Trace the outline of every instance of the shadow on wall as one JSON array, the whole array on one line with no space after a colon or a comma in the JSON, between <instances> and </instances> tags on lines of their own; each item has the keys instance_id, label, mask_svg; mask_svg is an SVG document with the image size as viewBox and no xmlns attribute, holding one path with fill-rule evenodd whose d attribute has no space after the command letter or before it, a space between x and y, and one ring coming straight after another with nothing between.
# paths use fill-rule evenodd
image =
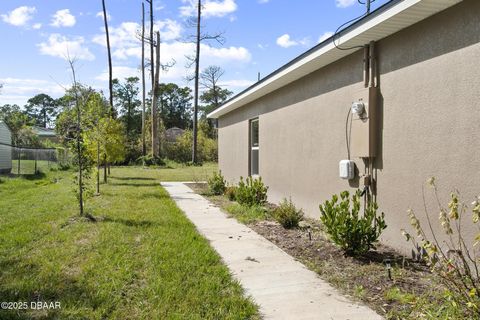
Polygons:
<instances>
[{"instance_id":1,"label":"shadow on wall","mask_svg":"<svg viewBox=\"0 0 480 320\"><path fill-rule=\"evenodd\" d=\"M381 40L377 43L378 71L381 75L407 67L469 46L480 42L480 26L477 15L480 10L480 0L466 0L449 9L386 38ZM239 109L233 111L227 116L221 117L219 128L227 127L233 124L307 100L355 84L360 84L363 80L363 52L361 49L337 61L263 97ZM346 101L338 101L338 105L344 105L350 97L349 92L345 91ZM379 168L383 167L380 160Z\"/></svg>"},{"instance_id":2,"label":"shadow on wall","mask_svg":"<svg viewBox=\"0 0 480 320\"><path fill-rule=\"evenodd\" d=\"M478 16L480 11L480 1L476 0L465 0L449 9L405 29L378 42L379 62L380 73L385 74L461 49L480 42L480 25ZM428 43L425 39L431 39Z\"/></svg>"}]
</instances>

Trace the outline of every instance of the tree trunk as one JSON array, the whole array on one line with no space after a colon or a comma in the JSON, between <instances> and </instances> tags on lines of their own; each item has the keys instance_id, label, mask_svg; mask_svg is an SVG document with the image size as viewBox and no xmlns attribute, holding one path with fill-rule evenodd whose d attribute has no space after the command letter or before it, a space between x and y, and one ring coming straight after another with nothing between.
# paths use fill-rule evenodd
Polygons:
<instances>
[{"instance_id":1,"label":"tree trunk","mask_svg":"<svg viewBox=\"0 0 480 320\"><path fill-rule=\"evenodd\" d=\"M158 125L158 117L157 106L159 91L159 84L160 62L160 32L157 32L156 58L156 62L154 82L153 96L151 110L152 108L152 153L154 157L159 157L159 148Z\"/></svg>"},{"instance_id":2,"label":"tree trunk","mask_svg":"<svg viewBox=\"0 0 480 320\"><path fill-rule=\"evenodd\" d=\"M102 0L103 11L106 36L107 48L108 55L109 73L109 100L111 111L111 116L114 116L115 112L114 113L113 100L113 73L112 64L111 51L109 34L108 23L107 13L105 4L105 0Z\"/></svg>"},{"instance_id":3,"label":"tree trunk","mask_svg":"<svg viewBox=\"0 0 480 320\"><path fill-rule=\"evenodd\" d=\"M148 1L150 5L150 51L151 69L151 73L152 93L152 99L153 97L153 93L155 85L155 73L154 64L155 66L154 57L154 36L153 27L154 23L153 12L153 0L148 0Z\"/></svg>"},{"instance_id":4,"label":"tree trunk","mask_svg":"<svg viewBox=\"0 0 480 320\"><path fill-rule=\"evenodd\" d=\"M142 43L142 59L141 63L142 75L142 154L145 158L146 154L146 130L145 126L146 114L145 115L146 110L145 105L146 95L145 72L145 11L144 4L142 1L142 37L141 35Z\"/></svg>"},{"instance_id":5,"label":"tree trunk","mask_svg":"<svg viewBox=\"0 0 480 320\"><path fill-rule=\"evenodd\" d=\"M79 204L79 210L80 216L84 216L83 192L83 165L81 141L81 111L77 89L77 85L74 64L71 59L69 62L71 69L73 78L74 86L75 100L75 104L77 112L77 129L76 146L78 157L78 176L79 198L78 197Z\"/></svg>"},{"instance_id":6,"label":"tree trunk","mask_svg":"<svg viewBox=\"0 0 480 320\"><path fill-rule=\"evenodd\" d=\"M107 157L105 153L104 155L104 182L106 185L107 181Z\"/></svg>"},{"instance_id":7,"label":"tree trunk","mask_svg":"<svg viewBox=\"0 0 480 320\"><path fill-rule=\"evenodd\" d=\"M97 162L96 183L96 192L98 196L100 193L100 143L97 139Z\"/></svg>"},{"instance_id":8,"label":"tree trunk","mask_svg":"<svg viewBox=\"0 0 480 320\"><path fill-rule=\"evenodd\" d=\"M199 83L199 76L200 54L200 44L201 38L200 40L201 34L200 36L201 28L201 0L198 0L198 4L197 23L196 47L195 70L194 106L193 129L193 139L192 156L192 160L193 164L197 164L197 147L198 125L198 115Z\"/></svg>"}]
</instances>

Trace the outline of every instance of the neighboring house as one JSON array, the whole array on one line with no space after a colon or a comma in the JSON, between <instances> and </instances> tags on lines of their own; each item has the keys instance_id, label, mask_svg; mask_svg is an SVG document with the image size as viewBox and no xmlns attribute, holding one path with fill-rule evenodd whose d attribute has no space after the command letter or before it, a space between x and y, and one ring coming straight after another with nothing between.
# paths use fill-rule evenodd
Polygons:
<instances>
[{"instance_id":1,"label":"neighboring house","mask_svg":"<svg viewBox=\"0 0 480 320\"><path fill-rule=\"evenodd\" d=\"M179 137L186 131L182 129L177 127L173 127L168 129L165 131L165 138L166 142L175 143L178 137Z\"/></svg>"},{"instance_id":2,"label":"neighboring house","mask_svg":"<svg viewBox=\"0 0 480 320\"><path fill-rule=\"evenodd\" d=\"M11 136L11 132L8 126L0 119L0 174L5 173L10 173L12 168L12 159Z\"/></svg>"},{"instance_id":3,"label":"neighboring house","mask_svg":"<svg viewBox=\"0 0 480 320\"><path fill-rule=\"evenodd\" d=\"M56 134L54 129L45 128L36 126L35 125L32 129L39 138L40 141L44 141L48 140L52 142L58 142L59 140L57 134Z\"/></svg>"},{"instance_id":4,"label":"neighboring house","mask_svg":"<svg viewBox=\"0 0 480 320\"><path fill-rule=\"evenodd\" d=\"M260 175L269 187L269 201L278 202L284 197L289 197L311 217L319 217L319 204L344 190L364 189L364 175L370 175L374 182L374 194L381 210L385 212L388 227L382 235L382 241L399 249L409 250L410 246L402 237L400 229L410 227L406 209L415 208L423 218L422 184L431 176L437 177L441 199L447 204L449 192L457 187L468 204L480 191L480 0L393 0L335 36L335 43L343 48L356 47L352 50L338 50L329 38L226 102L207 116L218 119L219 132L219 168L229 181L238 181L240 176ZM348 160L349 154L356 165L355 179L348 180L339 178L339 161ZM430 209L435 230L440 231L437 221L438 209L428 190L426 201ZM371 65L367 50L361 49L372 41L376 41L370 48L374 54ZM367 109L360 115L351 113L352 104ZM473 235L473 225L467 224L465 231L468 236Z\"/></svg>"}]
</instances>

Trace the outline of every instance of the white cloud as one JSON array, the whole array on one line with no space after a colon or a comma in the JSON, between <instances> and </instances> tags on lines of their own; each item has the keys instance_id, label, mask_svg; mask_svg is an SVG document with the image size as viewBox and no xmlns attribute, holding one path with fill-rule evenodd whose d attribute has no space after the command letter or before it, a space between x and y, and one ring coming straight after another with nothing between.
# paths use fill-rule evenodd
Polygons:
<instances>
[{"instance_id":1,"label":"white cloud","mask_svg":"<svg viewBox=\"0 0 480 320\"><path fill-rule=\"evenodd\" d=\"M285 34L276 39L277 46L278 45L284 48L287 48L298 45L298 42L291 40L290 36L289 34Z\"/></svg>"},{"instance_id":2,"label":"white cloud","mask_svg":"<svg viewBox=\"0 0 480 320\"><path fill-rule=\"evenodd\" d=\"M93 60L96 58L85 45L85 41L83 37L75 37L71 39L68 38L59 34L51 34L49 37L47 42L43 42L37 45L39 47L40 53L44 55L48 55L65 59L68 59L68 57L83 60Z\"/></svg>"},{"instance_id":3,"label":"white cloud","mask_svg":"<svg viewBox=\"0 0 480 320\"><path fill-rule=\"evenodd\" d=\"M96 16L97 17L101 18L103 21L104 17L103 11L101 11L97 13ZM110 13L107 12L107 20L110 21L112 20L112 15L111 17Z\"/></svg>"},{"instance_id":4,"label":"white cloud","mask_svg":"<svg viewBox=\"0 0 480 320\"><path fill-rule=\"evenodd\" d=\"M112 70L114 80L115 78L121 80L122 80L129 77L133 77L135 76L140 77L140 71L139 69L126 66L114 66ZM109 73L107 68L101 74L94 78L97 80L102 81L108 81L109 77Z\"/></svg>"},{"instance_id":5,"label":"white cloud","mask_svg":"<svg viewBox=\"0 0 480 320\"><path fill-rule=\"evenodd\" d=\"M24 105L28 99L40 93L45 93L53 97L58 97L64 94L64 90L61 86L69 88L70 84L60 85L52 81L33 79L7 78L2 78L0 82L4 84L0 98L2 104L16 104L20 106Z\"/></svg>"},{"instance_id":6,"label":"white cloud","mask_svg":"<svg viewBox=\"0 0 480 320\"><path fill-rule=\"evenodd\" d=\"M355 0L335 0L336 6L341 8L345 8L354 5L357 1Z\"/></svg>"},{"instance_id":7,"label":"white cloud","mask_svg":"<svg viewBox=\"0 0 480 320\"><path fill-rule=\"evenodd\" d=\"M329 31L327 32L326 32L319 37L318 42L319 43L320 43L326 40L332 36L333 36L334 33Z\"/></svg>"},{"instance_id":8,"label":"white cloud","mask_svg":"<svg viewBox=\"0 0 480 320\"><path fill-rule=\"evenodd\" d=\"M292 40L289 34L285 34L277 38L276 42L278 46L285 48L287 48L299 45L305 46L309 46L310 42L309 38L304 38L300 40Z\"/></svg>"},{"instance_id":9,"label":"white cloud","mask_svg":"<svg viewBox=\"0 0 480 320\"><path fill-rule=\"evenodd\" d=\"M34 13L36 12L36 8L34 7L21 6L11 11L7 14L2 14L1 16L3 21L14 26L27 26L28 21L30 21L33 17Z\"/></svg>"},{"instance_id":10,"label":"white cloud","mask_svg":"<svg viewBox=\"0 0 480 320\"><path fill-rule=\"evenodd\" d=\"M224 0L218 1L210 0L206 0L202 6L202 17L206 18L213 17L223 17L237 10L237 5L234 0ZM182 0L182 2L188 4L180 7L180 15L184 17L196 16L197 8L197 1L193 0Z\"/></svg>"},{"instance_id":11,"label":"white cloud","mask_svg":"<svg viewBox=\"0 0 480 320\"><path fill-rule=\"evenodd\" d=\"M263 4L267 3L271 0L258 0L258 3Z\"/></svg>"},{"instance_id":12,"label":"white cloud","mask_svg":"<svg viewBox=\"0 0 480 320\"><path fill-rule=\"evenodd\" d=\"M58 10L52 17L51 26L58 27L73 27L76 23L76 17L71 14L69 9L65 9L61 10Z\"/></svg>"},{"instance_id":13,"label":"white cloud","mask_svg":"<svg viewBox=\"0 0 480 320\"><path fill-rule=\"evenodd\" d=\"M129 56L135 56L140 53L140 42L138 34L140 31L141 25L135 22L123 22L117 27L113 27L109 28L111 48L115 49L114 56L119 59L125 59ZM162 41L169 41L177 39L180 37L182 30L182 26L177 22L170 19L160 21L154 25L154 30L161 30ZM93 36L93 42L106 47L106 42L105 33Z\"/></svg>"},{"instance_id":14,"label":"white cloud","mask_svg":"<svg viewBox=\"0 0 480 320\"><path fill-rule=\"evenodd\" d=\"M41 28L42 26L42 24L40 23L36 23L31 27L36 30L37 30Z\"/></svg>"}]
</instances>

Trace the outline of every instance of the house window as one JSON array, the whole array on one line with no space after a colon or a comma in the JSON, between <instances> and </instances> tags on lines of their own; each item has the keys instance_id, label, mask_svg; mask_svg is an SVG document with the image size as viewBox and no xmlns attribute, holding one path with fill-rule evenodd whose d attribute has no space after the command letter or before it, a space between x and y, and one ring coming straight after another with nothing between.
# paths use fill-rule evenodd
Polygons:
<instances>
[{"instance_id":1,"label":"house window","mask_svg":"<svg viewBox=\"0 0 480 320\"><path fill-rule=\"evenodd\" d=\"M250 121L250 175L258 175L259 173L259 122L258 118L257 118Z\"/></svg>"}]
</instances>

